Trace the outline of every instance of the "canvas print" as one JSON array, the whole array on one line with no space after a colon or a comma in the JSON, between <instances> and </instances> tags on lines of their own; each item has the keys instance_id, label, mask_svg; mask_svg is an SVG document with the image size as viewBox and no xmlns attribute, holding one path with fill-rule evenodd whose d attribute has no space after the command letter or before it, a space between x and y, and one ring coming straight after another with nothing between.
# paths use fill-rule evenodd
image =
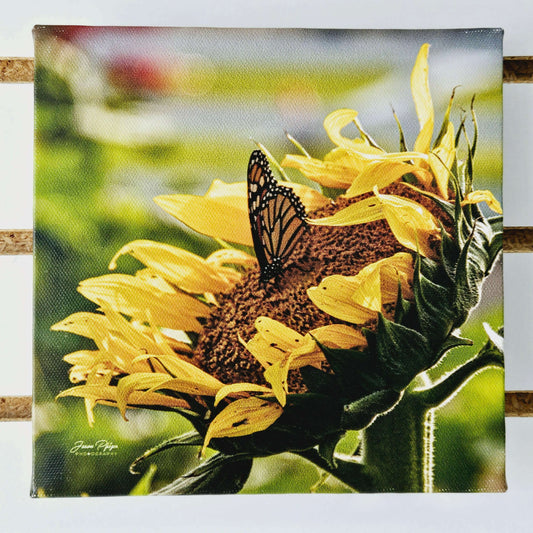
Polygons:
<instances>
[{"instance_id":1,"label":"canvas print","mask_svg":"<svg viewBox=\"0 0 533 533\"><path fill-rule=\"evenodd\" d=\"M504 470L502 234L502 30L493 29L410 31L85 27L40 26L35 28L35 332L33 497L62 496L381 492L498 492L506 489Z\"/></svg>"}]
</instances>

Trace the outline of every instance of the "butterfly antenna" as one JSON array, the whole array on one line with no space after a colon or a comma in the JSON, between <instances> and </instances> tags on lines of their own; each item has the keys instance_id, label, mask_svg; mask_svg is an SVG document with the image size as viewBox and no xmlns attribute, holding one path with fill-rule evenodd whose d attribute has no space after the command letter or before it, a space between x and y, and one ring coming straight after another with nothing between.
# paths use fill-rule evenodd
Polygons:
<instances>
[{"instance_id":1,"label":"butterfly antenna","mask_svg":"<svg viewBox=\"0 0 533 533\"><path fill-rule=\"evenodd\" d=\"M293 182L288 176L277 160L275 159L265 146L261 143L252 139L252 140L268 158L281 175L284 181L289 182Z\"/></svg>"}]
</instances>

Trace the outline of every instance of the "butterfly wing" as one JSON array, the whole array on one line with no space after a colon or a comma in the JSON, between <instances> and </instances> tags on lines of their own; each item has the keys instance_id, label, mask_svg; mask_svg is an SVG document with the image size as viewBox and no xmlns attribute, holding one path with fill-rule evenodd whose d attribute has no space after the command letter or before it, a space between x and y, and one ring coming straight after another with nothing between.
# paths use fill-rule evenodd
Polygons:
<instances>
[{"instance_id":1,"label":"butterfly wing","mask_svg":"<svg viewBox=\"0 0 533 533\"><path fill-rule=\"evenodd\" d=\"M260 150L256 150L251 155L248 168L248 197L249 213L254 247L261 271L261 279L265 281L281 273L284 265L294 249L299 239L307 227L305 220L305 209L300 200L291 189L278 185L272 174L266 157Z\"/></svg>"}]
</instances>

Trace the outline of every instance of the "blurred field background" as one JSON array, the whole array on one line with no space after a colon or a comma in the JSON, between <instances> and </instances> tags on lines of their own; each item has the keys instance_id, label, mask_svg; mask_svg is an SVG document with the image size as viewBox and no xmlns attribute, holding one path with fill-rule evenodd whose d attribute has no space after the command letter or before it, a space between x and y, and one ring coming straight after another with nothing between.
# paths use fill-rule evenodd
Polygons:
<instances>
[{"instance_id":1,"label":"blurred field background","mask_svg":"<svg viewBox=\"0 0 533 533\"><path fill-rule=\"evenodd\" d=\"M256 140L264 144L278 160L296 149L284 138L286 129L314 156L321 157L332 148L321 124L327 113L343 106L356 109L365 128L386 150L398 150L398 131L392 115L392 105L399 117L411 148L419 128L410 93L410 72L421 44L430 42L430 82L438 128L453 87L458 86L452 119L457 126L474 93L481 134L475 164L475 188L490 188L501 201L501 36L492 32L366 32L311 30L238 30L52 27L36 30L36 153L35 356L35 485L47 495L128 494L140 477L128 474L128 464L149 447L188 428L180 417L151 411L129 411L129 422L123 421L116 409L97 406L95 428L88 427L82 400L69 398L54 401L56 394L71 385L63 355L92 345L88 340L66 333L50 332L50 326L73 312L96 308L75 291L80 280L104 274L111 258L122 245L137 238L163 241L205 256L216 248L213 242L188 230L152 203L153 196L177 192L203 195L214 178L230 182L244 180L248 159ZM437 414L435 477L437 490L456 491L470 490L500 476L503 466L503 375L490 369L473 380ZM274 492L345 491L345 487L330 478L320 485L317 468L288 454L257 461L243 492ZM475 340L475 347L451 351L437 371L451 368L485 343L484 320L496 329L503 323L501 269L499 264L486 285L482 301L461 333ZM156 489L197 464L196 449L169 450L153 458L158 467L153 482ZM119 445L116 456L79 457L69 453L75 441L95 442L101 438ZM119 271L133 273L139 266L127 257L120 259ZM297 172L288 170L293 180L305 182ZM354 445L356 435L345 446Z\"/></svg>"}]
</instances>

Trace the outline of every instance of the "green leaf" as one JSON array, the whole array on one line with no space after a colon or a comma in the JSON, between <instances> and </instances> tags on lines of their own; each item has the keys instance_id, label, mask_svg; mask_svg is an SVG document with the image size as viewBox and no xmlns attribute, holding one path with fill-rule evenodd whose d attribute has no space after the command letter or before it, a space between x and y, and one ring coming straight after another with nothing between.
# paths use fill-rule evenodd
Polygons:
<instances>
[{"instance_id":1,"label":"green leaf","mask_svg":"<svg viewBox=\"0 0 533 533\"><path fill-rule=\"evenodd\" d=\"M129 495L146 495L150 494L151 490L152 481L157 469L156 465L152 464L138 482L129 493Z\"/></svg>"},{"instance_id":2,"label":"green leaf","mask_svg":"<svg viewBox=\"0 0 533 533\"><path fill-rule=\"evenodd\" d=\"M138 465L143 462L148 458L167 449L177 446L201 446L203 443L203 437L195 431L192 431L176 437L171 438L160 443L146 451L132 462L129 468L130 473L135 474L139 473L137 469Z\"/></svg>"},{"instance_id":3,"label":"green leaf","mask_svg":"<svg viewBox=\"0 0 533 533\"><path fill-rule=\"evenodd\" d=\"M375 392L367 396L345 406L341 420L341 428L349 430L360 430L370 425L377 416L389 410L400 400L402 393L389 389Z\"/></svg>"},{"instance_id":4,"label":"green leaf","mask_svg":"<svg viewBox=\"0 0 533 533\"><path fill-rule=\"evenodd\" d=\"M188 473L178 478L170 484L153 493L153 495L198 494L235 494L241 490L249 476L253 462L252 458L246 455L226 455L218 453Z\"/></svg>"}]
</instances>

